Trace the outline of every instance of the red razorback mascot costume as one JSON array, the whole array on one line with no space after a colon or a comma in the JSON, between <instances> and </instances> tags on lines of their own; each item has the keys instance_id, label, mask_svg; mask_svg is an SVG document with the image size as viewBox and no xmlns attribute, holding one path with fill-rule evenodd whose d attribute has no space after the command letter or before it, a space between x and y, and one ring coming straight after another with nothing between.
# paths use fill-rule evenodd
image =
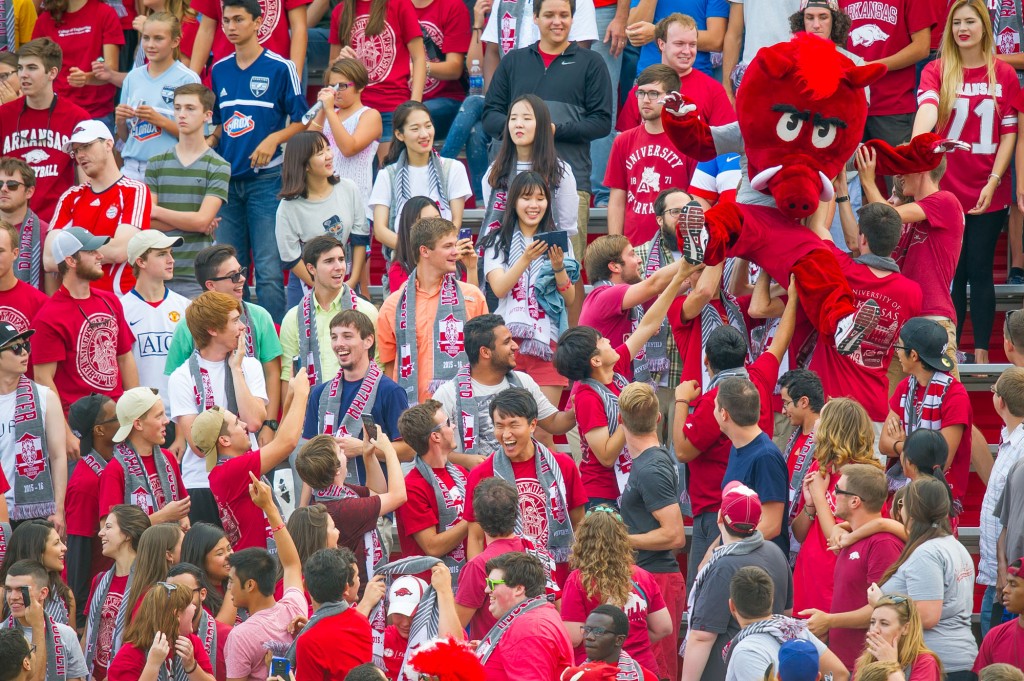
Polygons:
<instances>
[{"instance_id":1,"label":"red razorback mascot costume","mask_svg":"<svg viewBox=\"0 0 1024 681\"><path fill-rule=\"evenodd\" d=\"M834 338L838 351L850 355L878 321L879 306L866 304L858 312L854 295L834 256L818 236L799 221L816 211L820 200L831 200L835 194L830 180L842 171L861 141L867 114L865 88L885 74L886 67L876 64L858 66L835 49L832 43L802 32L788 42L761 49L746 70L736 98L738 125L744 141L751 187L773 197L776 207L721 203L704 212L695 202L686 208L677 228L682 253L689 262L716 265L729 256L744 258L759 265L784 287L794 275L800 300L812 324L822 334ZM667 135L682 153L704 162L717 156L712 129L696 115L694 106L682 95L673 92L666 99L661 118Z\"/></svg>"}]
</instances>

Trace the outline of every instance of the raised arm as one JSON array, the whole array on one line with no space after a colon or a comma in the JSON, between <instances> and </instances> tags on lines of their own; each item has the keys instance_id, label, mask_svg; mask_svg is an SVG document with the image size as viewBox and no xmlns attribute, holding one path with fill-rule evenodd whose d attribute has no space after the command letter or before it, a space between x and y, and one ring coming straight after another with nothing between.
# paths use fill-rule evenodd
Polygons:
<instances>
[{"instance_id":1,"label":"raised arm","mask_svg":"<svg viewBox=\"0 0 1024 681\"><path fill-rule=\"evenodd\" d=\"M692 265L687 263L680 266L673 278L647 311L637 328L629 337L626 342L631 357L635 357L640 350L659 329L666 318L670 306L687 278L696 270L703 267L703 265Z\"/></svg>"},{"instance_id":2,"label":"raised arm","mask_svg":"<svg viewBox=\"0 0 1024 681\"><path fill-rule=\"evenodd\" d=\"M301 561L293 540L273 499L271 487L258 478L250 471L249 495L252 500L265 514L274 536L278 551L278 555L283 572L283 586L285 591L291 588L303 589Z\"/></svg>"}]
</instances>

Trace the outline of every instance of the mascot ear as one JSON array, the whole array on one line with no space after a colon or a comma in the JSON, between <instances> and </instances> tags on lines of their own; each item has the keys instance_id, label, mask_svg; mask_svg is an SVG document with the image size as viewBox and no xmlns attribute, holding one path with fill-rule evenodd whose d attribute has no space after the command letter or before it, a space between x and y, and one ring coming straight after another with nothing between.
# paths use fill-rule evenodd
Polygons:
<instances>
[{"instance_id":1,"label":"mascot ear","mask_svg":"<svg viewBox=\"0 0 1024 681\"><path fill-rule=\"evenodd\" d=\"M770 77L776 79L783 79L791 72L795 65L790 55L782 53L782 50L764 48L758 51L757 57Z\"/></svg>"},{"instance_id":2,"label":"mascot ear","mask_svg":"<svg viewBox=\"0 0 1024 681\"><path fill-rule=\"evenodd\" d=\"M876 82L886 74L887 68L884 64L872 63L850 69L847 73L847 79L851 86L858 88L864 88Z\"/></svg>"}]
</instances>

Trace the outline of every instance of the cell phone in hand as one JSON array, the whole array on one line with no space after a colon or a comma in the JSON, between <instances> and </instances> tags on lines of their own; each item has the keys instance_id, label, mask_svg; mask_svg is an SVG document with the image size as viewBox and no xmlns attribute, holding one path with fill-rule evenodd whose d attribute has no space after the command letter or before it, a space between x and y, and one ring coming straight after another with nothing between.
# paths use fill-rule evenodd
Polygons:
<instances>
[{"instance_id":1,"label":"cell phone in hand","mask_svg":"<svg viewBox=\"0 0 1024 681\"><path fill-rule=\"evenodd\" d=\"M472 239L472 229L468 227L464 227L459 230L458 235L458 240L468 239Z\"/></svg>"},{"instance_id":2,"label":"cell phone in hand","mask_svg":"<svg viewBox=\"0 0 1024 681\"><path fill-rule=\"evenodd\" d=\"M289 679L290 671L290 661L285 657L274 656L271 660L270 671L270 677L278 677L286 681Z\"/></svg>"},{"instance_id":3,"label":"cell phone in hand","mask_svg":"<svg viewBox=\"0 0 1024 681\"><path fill-rule=\"evenodd\" d=\"M553 246L559 246L562 250L562 251L567 253L568 249L568 237L566 232L562 231L555 231L553 232L544 232L535 234L534 239L548 244L549 248Z\"/></svg>"},{"instance_id":4,"label":"cell phone in hand","mask_svg":"<svg viewBox=\"0 0 1024 681\"><path fill-rule=\"evenodd\" d=\"M294 356L292 359L292 375L293 377L297 375L301 367L301 356Z\"/></svg>"},{"instance_id":5,"label":"cell phone in hand","mask_svg":"<svg viewBox=\"0 0 1024 681\"><path fill-rule=\"evenodd\" d=\"M368 439L376 438L377 434L377 427L373 418L372 415L364 414L361 416L364 433Z\"/></svg>"},{"instance_id":6,"label":"cell phone in hand","mask_svg":"<svg viewBox=\"0 0 1024 681\"><path fill-rule=\"evenodd\" d=\"M30 590L28 586L19 587L22 597L23 601L23 606L26 610L31 607L31 601Z\"/></svg>"}]
</instances>

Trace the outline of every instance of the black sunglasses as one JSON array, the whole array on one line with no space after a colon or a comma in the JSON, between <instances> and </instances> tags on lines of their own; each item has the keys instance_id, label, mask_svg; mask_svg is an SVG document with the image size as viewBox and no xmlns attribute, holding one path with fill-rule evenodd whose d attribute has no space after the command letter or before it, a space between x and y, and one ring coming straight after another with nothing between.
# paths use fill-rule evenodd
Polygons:
<instances>
[{"instance_id":1,"label":"black sunglasses","mask_svg":"<svg viewBox=\"0 0 1024 681\"><path fill-rule=\"evenodd\" d=\"M30 341L26 339L18 343L16 343L0 348L0 352L9 350L10 351L17 355L28 354L31 350L31 345Z\"/></svg>"},{"instance_id":2,"label":"black sunglasses","mask_svg":"<svg viewBox=\"0 0 1024 681\"><path fill-rule=\"evenodd\" d=\"M230 280L234 283L238 283L247 279L248 271L248 267L243 267L239 270L220 277L212 277L207 281L219 281Z\"/></svg>"},{"instance_id":3,"label":"black sunglasses","mask_svg":"<svg viewBox=\"0 0 1024 681\"><path fill-rule=\"evenodd\" d=\"M5 180L7 181L0 182L0 186L5 187L9 191L15 191L18 187L25 186L25 183L14 180Z\"/></svg>"},{"instance_id":4,"label":"black sunglasses","mask_svg":"<svg viewBox=\"0 0 1024 681\"><path fill-rule=\"evenodd\" d=\"M860 498L860 495L852 492L848 490L844 490L837 485L833 488L836 495L843 495L856 497Z\"/></svg>"}]
</instances>

